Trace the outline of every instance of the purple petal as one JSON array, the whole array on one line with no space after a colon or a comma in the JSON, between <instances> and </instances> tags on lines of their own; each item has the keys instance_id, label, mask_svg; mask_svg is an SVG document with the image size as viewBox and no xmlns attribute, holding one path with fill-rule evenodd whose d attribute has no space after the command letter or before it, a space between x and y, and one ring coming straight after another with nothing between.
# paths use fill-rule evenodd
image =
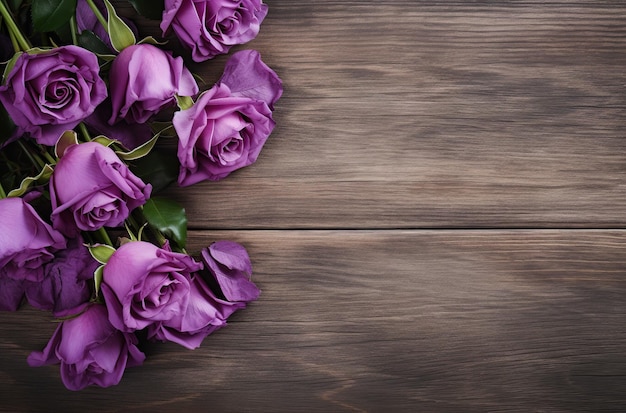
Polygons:
<instances>
[{"instance_id":1,"label":"purple petal","mask_svg":"<svg viewBox=\"0 0 626 413\"><path fill-rule=\"evenodd\" d=\"M16 311L19 307L22 301L24 294L25 286L24 288L25 281L21 280L17 280L7 277L3 273L0 269L0 311Z\"/></svg>"},{"instance_id":2,"label":"purple petal","mask_svg":"<svg viewBox=\"0 0 626 413\"><path fill-rule=\"evenodd\" d=\"M251 263L248 255L244 247L234 242L228 241L218 241L207 248L203 249L201 253L204 261L220 287L224 296L228 301L234 301L249 302L257 299L260 293L257 287L250 279L252 271Z\"/></svg>"},{"instance_id":3,"label":"purple petal","mask_svg":"<svg viewBox=\"0 0 626 413\"><path fill-rule=\"evenodd\" d=\"M59 360L56 354L56 349L61 341L62 324L59 324L53 335L45 347L42 352L32 352L27 358L27 363L32 367L37 367L45 365L54 364L58 363Z\"/></svg>"},{"instance_id":4,"label":"purple petal","mask_svg":"<svg viewBox=\"0 0 626 413\"><path fill-rule=\"evenodd\" d=\"M219 83L227 85L234 96L243 96L266 102L269 107L273 110L273 105L281 96L283 91L282 82L276 73L263 62L259 53L255 50L243 50L233 54L226 63L224 71Z\"/></svg>"},{"instance_id":5,"label":"purple petal","mask_svg":"<svg viewBox=\"0 0 626 413\"><path fill-rule=\"evenodd\" d=\"M152 138L152 130L148 124L129 123L123 120L113 126L108 123L108 119L112 116L112 111L110 99L107 99L104 103L98 106L93 114L84 121L96 134L100 134L112 139L120 141L127 149L132 150L146 142Z\"/></svg>"},{"instance_id":6,"label":"purple petal","mask_svg":"<svg viewBox=\"0 0 626 413\"><path fill-rule=\"evenodd\" d=\"M238 243L231 241L224 240L222 241L218 241L210 245L209 248L210 253L213 258L230 269L234 269L245 272L249 274L252 272L252 268L250 259L245 247Z\"/></svg>"}]
</instances>

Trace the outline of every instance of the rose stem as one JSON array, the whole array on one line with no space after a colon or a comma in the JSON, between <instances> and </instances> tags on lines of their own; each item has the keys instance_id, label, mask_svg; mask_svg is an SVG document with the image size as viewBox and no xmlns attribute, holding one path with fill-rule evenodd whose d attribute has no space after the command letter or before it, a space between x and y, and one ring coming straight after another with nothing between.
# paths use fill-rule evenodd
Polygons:
<instances>
[{"instance_id":1,"label":"rose stem","mask_svg":"<svg viewBox=\"0 0 626 413\"><path fill-rule=\"evenodd\" d=\"M110 246L113 246L113 244L108 234L104 228L102 227L98 229L97 233L101 239L104 243Z\"/></svg>"},{"instance_id":2,"label":"rose stem","mask_svg":"<svg viewBox=\"0 0 626 413\"><path fill-rule=\"evenodd\" d=\"M100 11L94 3L93 0L86 0L96 17L100 23L108 33L108 24L106 20Z\"/></svg>"},{"instance_id":3,"label":"rose stem","mask_svg":"<svg viewBox=\"0 0 626 413\"><path fill-rule=\"evenodd\" d=\"M11 13L7 7L4 0L0 0L0 13L4 18L9 29L10 34L15 37L16 42L20 46L16 50L18 49L24 51L26 51L32 48L28 40L24 37L19 28L15 22Z\"/></svg>"},{"instance_id":4,"label":"rose stem","mask_svg":"<svg viewBox=\"0 0 626 413\"><path fill-rule=\"evenodd\" d=\"M42 154L44 158L48 161L50 165L55 165L57 162L57 160L53 157L51 155L46 149L46 148L40 145L37 145L40 154Z\"/></svg>"},{"instance_id":5,"label":"rose stem","mask_svg":"<svg viewBox=\"0 0 626 413\"><path fill-rule=\"evenodd\" d=\"M45 164L38 155L31 153L31 151L26 148L24 144L21 140L18 140L17 142L31 162L35 167L44 168Z\"/></svg>"},{"instance_id":6,"label":"rose stem","mask_svg":"<svg viewBox=\"0 0 626 413\"><path fill-rule=\"evenodd\" d=\"M70 29L71 33L72 41L74 45L78 45L77 31L77 25L76 20L74 15L70 19Z\"/></svg>"},{"instance_id":7,"label":"rose stem","mask_svg":"<svg viewBox=\"0 0 626 413\"><path fill-rule=\"evenodd\" d=\"M161 247L166 243L167 239L161 231L149 224L143 213L143 207L138 207L133 213L140 218L141 222L148 223L148 225L147 225L155 239L158 245ZM135 218L131 214L127 220L134 229L138 232L141 227Z\"/></svg>"},{"instance_id":8,"label":"rose stem","mask_svg":"<svg viewBox=\"0 0 626 413\"><path fill-rule=\"evenodd\" d=\"M90 137L89 133L85 124L81 122L78 126L84 138L87 142L91 141L91 137Z\"/></svg>"},{"instance_id":9,"label":"rose stem","mask_svg":"<svg viewBox=\"0 0 626 413\"><path fill-rule=\"evenodd\" d=\"M139 235L141 231L141 227L130 213L126 220L126 227L128 234L131 238L135 238L139 239ZM133 231L137 232L136 234L132 232Z\"/></svg>"},{"instance_id":10,"label":"rose stem","mask_svg":"<svg viewBox=\"0 0 626 413\"><path fill-rule=\"evenodd\" d=\"M50 162L50 165L54 165L58 162L57 161L51 154L50 156L50 152L49 152L43 148L42 148L44 159L45 157L47 161Z\"/></svg>"},{"instance_id":11,"label":"rose stem","mask_svg":"<svg viewBox=\"0 0 626 413\"><path fill-rule=\"evenodd\" d=\"M13 48L13 50L17 51L20 50L20 47L15 37L11 32L9 29L9 37L11 41ZM1 25L3 20L0 15L0 27Z\"/></svg>"},{"instance_id":12,"label":"rose stem","mask_svg":"<svg viewBox=\"0 0 626 413\"><path fill-rule=\"evenodd\" d=\"M43 150L43 154L47 161L52 165L56 164L57 160L52 157L47 151Z\"/></svg>"}]
</instances>

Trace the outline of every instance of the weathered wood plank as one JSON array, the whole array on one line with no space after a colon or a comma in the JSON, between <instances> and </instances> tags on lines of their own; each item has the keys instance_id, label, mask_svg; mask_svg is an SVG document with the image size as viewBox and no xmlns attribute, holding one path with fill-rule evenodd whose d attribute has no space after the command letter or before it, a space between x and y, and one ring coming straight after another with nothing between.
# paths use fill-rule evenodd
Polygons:
<instances>
[{"instance_id":1,"label":"weathered wood plank","mask_svg":"<svg viewBox=\"0 0 626 413\"><path fill-rule=\"evenodd\" d=\"M256 48L285 81L285 95L276 107L277 128L256 164L219 183L206 183L175 192L188 205L193 228L295 228L536 227L623 227L626 223L626 110L626 2L544 2L342 1L298 2L269 0L270 12L257 40L242 48ZM225 60L221 57L202 69L209 80L217 78Z\"/></svg>"},{"instance_id":2,"label":"weathered wood plank","mask_svg":"<svg viewBox=\"0 0 626 413\"><path fill-rule=\"evenodd\" d=\"M626 231L228 231L192 233L192 251L223 237L243 242L251 252L255 273L254 278L263 291L260 300L233 317L231 325L210 337L199 350L188 351L174 345L156 344L148 347L149 359L143 367L128 370L120 387L71 393L62 388L56 367L31 369L24 362L28 352L45 344L54 327L43 313L27 310L12 314L0 314L0 411L206 411L462 411L469 412L500 411L623 411L626 407L626 330L624 323L626 312Z\"/></svg>"}]
</instances>

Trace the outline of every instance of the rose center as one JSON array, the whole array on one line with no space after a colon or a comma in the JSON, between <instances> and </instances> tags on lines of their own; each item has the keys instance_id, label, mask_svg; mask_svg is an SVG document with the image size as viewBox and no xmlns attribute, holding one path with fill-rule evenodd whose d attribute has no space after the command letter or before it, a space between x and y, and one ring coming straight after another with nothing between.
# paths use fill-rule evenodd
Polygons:
<instances>
[{"instance_id":1,"label":"rose center","mask_svg":"<svg viewBox=\"0 0 626 413\"><path fill-rule=\"evenodd\" d=\"M238 21L235 17L231 17L220 22L219 25L220 28L220 32L225 33L230 33L236 30L237 27L239 22Z\"/></svg>"},{"instance_id":2,"label":"rose center","mask_svg":"<svg viewBox=\"0 0 626 413\"><path fill-rule=\"evenodd\" d=\"M71 104L72 101L77 94L77 87L74 80L68 79L70 80L56 81L48 84L45 90L45 106L49 108L54 108L56 109L66 107Z\"/></svg>"},{"instance_id":3,"label":"rose center","mask_svg":"<svg viewBox=\"0 0 626 413\"><path fill-rule=\"evenodd\" d=\"M108 222L117 222L117 217L124 212L124 208L125 206L116 194L109 194L103 191L98 193L93 196L83 205L75 211L77 222L81 222L89 228L97 228Z\"/></svg>"},{"instance_id":4,"label":"rose center","mask_svg":"<svg viewBox=\"0 0 626 413\"><path fill-rule=\"evenodd\" d=\"M170 276L168 276L167 279L162 282L162 284L152 290L144 299L144 309L152 308L153 309L158 308L168 303L172 294L178 285L178 281L174 279Z\"/></svg>"},{"instance_id":5,"label":"rose center","mask_svg":"<svg viewBox=\"0 0 626 413\"><path fill-rule=\"evenodd\" d=\"M238 134L221 143L217 148L217 157L222 164L228 164L236 161L241 158L245 148L244 141L240 134Z\"/></svg>"}]
</instances>

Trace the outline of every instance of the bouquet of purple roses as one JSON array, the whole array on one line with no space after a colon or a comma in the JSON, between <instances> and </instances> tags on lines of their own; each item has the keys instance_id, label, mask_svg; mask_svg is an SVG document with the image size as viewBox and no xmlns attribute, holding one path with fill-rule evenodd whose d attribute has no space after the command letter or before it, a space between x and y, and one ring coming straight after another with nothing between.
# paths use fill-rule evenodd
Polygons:
<instances>
[{"instance_id":1,"label":"bouquet of purple roses","mask_svg":"<svg viewBox=\"0 0 626 413\"><path fill-rule=\"evenodd\" d=\"M185 250L187 217L180 203L156 194L170 184L189 186L204 180L221 180L234 171L254 163L274 127L273 109L282 92L282 81L261 59L257 50L241 50L229 56L219 82L203 90L185 64L184 57L202 63L256 37L269 8L259 0L129 0L138 15L159 21L164 39L176 37L183 50L168 50L167 44L148 36L138 41L139 31L132 21L119 15L109 0L0 0L0 48L4 69L0 97L0 310L15 311L25 303L50 312L61 321L46 347L28 356L30 366L60 364L61 379L68 389L79 390L91 385L106 387L119 384L125 368L142 364L145 358L138 333L146 340L171 341L193 350L211 333L224 325L231 314L259 296L259 290L251 280L251 262L245 247L232 241L215 241L194 257Z\"/></svg>"}]
</instances>

